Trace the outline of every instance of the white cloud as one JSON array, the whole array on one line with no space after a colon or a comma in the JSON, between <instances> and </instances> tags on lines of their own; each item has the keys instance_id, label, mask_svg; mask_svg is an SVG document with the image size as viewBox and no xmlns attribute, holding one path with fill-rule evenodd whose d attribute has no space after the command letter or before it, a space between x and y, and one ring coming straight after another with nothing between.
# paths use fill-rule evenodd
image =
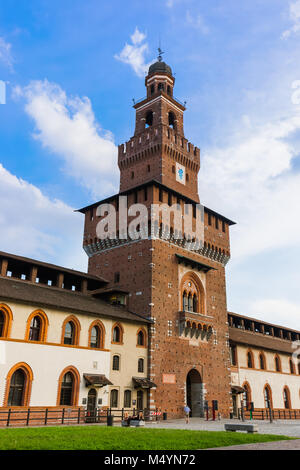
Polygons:
<instances>
[{"instance_id":1,"label":"white cloud","mask_svg":"<svg viewBox=\"0 0 300 470\"><path fill-rule=\"evenodd\" d=\"M205 194L206 200L202 202L235 219L239 224L237 228L232 230L232 246L233 262L237 263L250 256L283 247L300 246L300 218L295 215L299 213L300 187L300 175L296 170L292 171L293 164L299 160L299 147L292 140L300 131L300 114L295 115L246 130L239 129L239 134L232 136L230 146L211 149L204 155L200 175L200 182L201 194Z\"/></svg>"},{"instance_id":2,"label":"white cloud","mask_svg":"<svg viewBox=\"0 0 300 470\"><path fill-rule=\"evenodd\" d=\"M89 189L94 197L101 197L116 190L117 186L117 148L110 133L102 130L95 118L90 101L87 97L69 97L59 85L45 81L33 81L25 88L16 87L15 96L21 96L26 99L25 110L34 121L36 129L33 137L41 142L43 146L61 158L64 162L64 171L79 182L83 186Z\"/></svg>"},{"instance_id":3,"label":"white cloud","mask_svg":"<svg viewBox=\"0 0 300 470\"><path fill-rule=\"evenodd\" d=\"M83 215L73 212L73 208L58 200L52 200L47 197L35 186L11 174L0 163L0 224L2 228L0 240L0 250L18 254L81 270L86 270L86 256L82 249Z\"/></svg>"},{"instance_id":4,"label":"white cloud","mask_svg":"<svg viewBox=\"0 0 300 470\"><path fill-rule=\"evenodd\" d=\"M290 327L290 328L299 330L300 309L300 305L285 299L279 299L264 299L258 300L254 302L250 305L250 315L253 315L254 318L260 319L264 321L282 326Z\"/></svg>"},{"instance_id":5,"label":"white cloud","mask_svg":"<svg viewBox=\"0 0 300 470\"><path fill-rule=\"evenodd\" d=\"M13 58L11 52L11 44L6 42L3 37L0 37L0 62L1 62L7 67L10 69L12 69L13 65Z\"/></svg>"},{"instance_id":6,"label":"white cloud","mask_svg":"<svg viewBox=\"0 0 300 470\"><path fill-rule=\"evenodd\" d=\"M115 55L114 57L122 62L130 65L133 69L136 74L140 77L144 77L148 69L152 62L148 63L145 62L145 57L149 50L148 42L144 42L146 38L146 35L138 30L137 26L135 31L131 37L132 44L126 44L120 53Z\"/></svg>"},{"instance_id":7,"label":"white cloud","mask_svg":"<svg viewBox=\"0 0 300 470\"><path fill-rule=\"evenodd\" d=\"M191 15L191 14L188 10L186 14L186 19L187 23L196 29L198 29L201 33L205 35L209 33L209 28L206 23L203 17L199 14L195 16L196 15Z\"/></svg>"},{"instance_id":8,"label":"white cloud","mask_svg":"<svg viewBox=\"0 0 300 470\"><path fill-rule=\"evenodd\" d=\"M289 5L289 11L290 19L293 24L292 24L291 28L283 32L281 36L282 39L286 39L292 35L293 34L297 33L300 29L300 0L296 0L298 1L292 2Z\"/></svg>"}]
</instances>

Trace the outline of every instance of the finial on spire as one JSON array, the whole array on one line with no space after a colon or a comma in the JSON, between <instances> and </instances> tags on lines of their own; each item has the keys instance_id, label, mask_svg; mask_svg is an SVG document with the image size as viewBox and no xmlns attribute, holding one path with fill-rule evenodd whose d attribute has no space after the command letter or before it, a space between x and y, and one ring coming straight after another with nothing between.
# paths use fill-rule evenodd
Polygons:
<instances>
[{"instance_id":1,"label":"finial on spire","mask_svg":"<svg viewBox=\"0 0 300 470\"><path fill-rule=\"evenodd\" d=\"M164 52L160 49L162 48L158 47L158 53L159 53L158 57L158 61L161 62L162 60L162 54L164 54Z\"/></svg>"}]
</instances>

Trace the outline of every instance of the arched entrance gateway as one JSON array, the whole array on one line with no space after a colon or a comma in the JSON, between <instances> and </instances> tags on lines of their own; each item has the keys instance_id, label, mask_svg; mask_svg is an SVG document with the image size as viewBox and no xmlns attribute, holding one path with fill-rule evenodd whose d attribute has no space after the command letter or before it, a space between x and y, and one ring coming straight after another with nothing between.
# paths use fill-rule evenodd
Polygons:
<instances>
[{"instance_id":1,"label":"arched entrance gateway","mask_svg":"<svg viewBox=\"0 0 300 470\"><path fill-rule=\"evenodd\" d=\"M187 375L186 384L186 398L187 404L191 410L191 417L204 417L203 388L202 380L200 373L195 369L191 369Z\"/></svg>"}]
</instances>

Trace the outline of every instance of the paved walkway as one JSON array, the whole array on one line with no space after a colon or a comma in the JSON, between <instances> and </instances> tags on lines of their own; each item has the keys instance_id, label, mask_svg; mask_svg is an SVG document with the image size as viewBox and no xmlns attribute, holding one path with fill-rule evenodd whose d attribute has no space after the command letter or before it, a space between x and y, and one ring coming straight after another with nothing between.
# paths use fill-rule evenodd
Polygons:
<instances>
[{"instance_id":1,"label":"paved walkway","mask_svg":"<svg viewBox=\"0 0 300 470\"><path fill-rule=\"evenodd\" d=\"M224 431L224 424L227 423L240 422L237 420L231 420L209 421L199 418L191 418L189 424L186 424L184 419L180 419L155 422L147 422L146 425L147 428L151 427L155 428L176 429L201 430L214 431ZM248 423L257 424L258 428L258 433L263 434L270 434L281 435L300 438L300 420L278 420L271 423L269 421L254 420L250 421L244 421Z\"/></svg>"},{"instance_id":2,"label":"paved walkway","mask_svg":"<svg viewBox=\"0 0 300 470\"><path fill-rule=\"evenodd\" d=\"M211 449L204 449L207 450L255 450L253 451L262 450L300 450L300 439L298 440L284 441L268 442L264 443L248 444L239 445L223 447L219 447Z\"/></svg>"}]
</instances>

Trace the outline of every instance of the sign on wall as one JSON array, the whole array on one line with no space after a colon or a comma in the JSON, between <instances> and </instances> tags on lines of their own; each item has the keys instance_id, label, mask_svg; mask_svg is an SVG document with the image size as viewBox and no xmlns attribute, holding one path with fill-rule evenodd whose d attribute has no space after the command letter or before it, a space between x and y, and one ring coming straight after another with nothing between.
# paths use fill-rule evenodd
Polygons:
<instances>
[{"instance_id":1,"label":"sign on wall","mask_svg":"<svg viewBox=\"0 0 300 470\"><path fill-rule=\"evenodd\" d=\"M166 384L175 384L176 382L176 375L174 374L163 374L162 379L163 383Z\"/></svg>"}]
</instances>

